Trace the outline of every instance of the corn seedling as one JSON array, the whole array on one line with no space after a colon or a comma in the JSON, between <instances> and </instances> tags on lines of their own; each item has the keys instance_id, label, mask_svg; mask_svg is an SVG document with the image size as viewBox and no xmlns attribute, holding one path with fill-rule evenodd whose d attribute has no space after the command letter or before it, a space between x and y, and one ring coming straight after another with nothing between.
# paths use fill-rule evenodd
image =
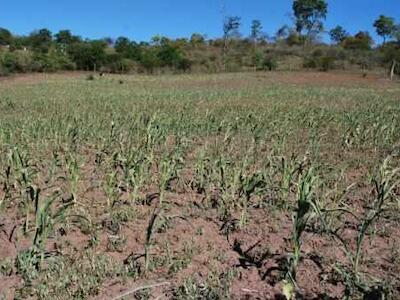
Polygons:
<instances>
[{"instance_id":1,"label":"corn seedling","mask_svg":"<svg viewBox=\"0 0 400 300\"><path fill-rule=\"evenodd\" d=\"M69 204L59 206L53 210L53 205L59 196L59 194L55 193L42 204L40 200L40 189L37 189L32 197L34 197L35 217L35 223L34 236L31 248L28 250L20 253L17 258L17 267L24 277L29 280L33 278L37 275L37 271L40 271L43 265L44 261L46 245L49 236L53 231L56 225L62 222L66 217L66 211L69 206Z\"/></svg>"},{"instance_id":2,"label":"corn seedling","mask_svg":"<svg viewBox=\"0 0 400 300\"><path fill-rule=\"evenodd\" d=\"M71 185L71 197L74 204L77 204L78 200L78 185L80 178L80 167L77 160L76 156L75 156L71 153L65 157L65 162L67 174L67 176Z\"/></svg>"},{"instance_id":3,"label":"corn seedling","mask_svg":"<svg viewBox=\"0 0 400 300\"><path fill-rule=\"evenodd\" d=\"M183 163L183 158L179 156L174 155L168 156L170 155L165 155L160 163L160 170L159 189L160 197L159 202L161 207L164 201L165 193L170 188L170 184L172 180L179 178L179 172Z\"/></svg>"},{"instance_id":4,"label":"corn seedling","mask_svg":"<svg viewBox=\"0 0 400 300\"><path fill-rule=\"evenodd\" d=\"M194 188L195 189L197 193L206 193L209 184L211 173L210 159L207 156L203 148L196 160L196 162L194 168L194 174L192 182L192 188Z\"/></svg>"},{"instance_id":5,"label":"corn seedling","mask_svg":"<svg viewBox=\"0 0 400 300\"><path fill-rule=\"evenodd\" d=\"M292 156L289 160L284 157L281 158L280 168L281 172L280 187L279 196L281 203L282 207L287 207L288 203L288 199L295 176L301 169L301 163L297 160L296 156L292 155Z\"/></svg>"},{"instance_id":6,"label":"corn seedling","mask_svg":"<svg viewBox=\"0 0 400 300\"><path fill-rule=\"evenodd\" d=\"M114 206L115 204L118 199L117 182L117 171L111 171L111 173L107 174L104 183L104 191L106 195L107 199L107 207L110 211Z\"/></svg>"},{"instance_id":7,"label":"corn seedling","mask_svg":"<svg viewBox=\"0 0 400 300\"><path fill-rule=\"evenodd\" d=\"M365 213L365 215L358 226L359 230L356 240L356 249L352 251L348 242L344 239L335 231L330 230L329 232L342 244L343 248L351 263L352 267L350 271L346 271L342 266L335 269L342 275L346 284L346 293L350 296L352 288L355 286L364 292L368 292L369 288L366 282L364 282L360 276L359 268L362 261L363 246L365 238L373 225L377 222L393 199L395 199L395 191L400 183L400 168L395 168L391 167L392 157L388 156L384 161L380 168L378 173L372 178L372 182L375 194L375 197L371 206ZM358 218L350 211L344 209L342 210L353 215L358 221Z\"/></svg>"},{"instance_id":8,"label":"corn seedling","mask_svg":"<svg viewBox=\"0 0 400 300\"><path fill-rule=\"evenodd\" d=\"M8 158L13 171L15 180L20 190L20 194L24 210L25 215L24 228L25 234L29 229L30 217L32 206L34 200L33 191L35 191L35 188L33 184L33 180L36 173L31 164L29 160L29 156L27 151L20 152L19 148L15 147L9 152L9 156Z\"/></svg>"},{"instance_id":9,"label":"corn seedling","mask_svg":"<svg viewBox=\"0 0 400 300\"><path fill-rule=\"evenodd\" d=\"M297 197L296 201L297 205L293 219L293 229L292 234L293 252L288 261L288 270L286 276L286 289L291 290L287 285L292 286L292 290L297 289L296 278L297 268L301 258L302 235L305 230L309 220L312 216L315 210L315 190L318 178L315 174L314 168L309 168L304 175L300 175L297 185Z\"/></svg>"},{"instance_id":10,"label":"corn seedling","mask_svg":"<svg viewBox=\"0 0 400 300\"><path fill-rule=\"evenodd\" d=\"M151 252L152 238L153 234L156 229L156 222L159 216L160 216L160 212L155 209L152 214L149 221L146 232L146 238L144 247L145 253L145 270L146 274L149 271L150 267L151 255L150 250Z\"/></svg>"},{"instance_id":11,"label":"corn seedling","mask_svg":"<svg viewBox=\"0 0 400 300\"><path fill-rule=\"evenodd\" d=\"M368 212L361 224L357 239L356 246L356 250L353 263L353 273L358 274L359 266L361 258L363 241L369 229L380 217L384 211L386 204L393 199L393 193L395 189L400 183L400 168L391 168L390 164L391 162L391 157L387 157L384 161L378 173L372 180L375 189L376 197L372 205L372 207Z\"/></svg>"}]
</instances>

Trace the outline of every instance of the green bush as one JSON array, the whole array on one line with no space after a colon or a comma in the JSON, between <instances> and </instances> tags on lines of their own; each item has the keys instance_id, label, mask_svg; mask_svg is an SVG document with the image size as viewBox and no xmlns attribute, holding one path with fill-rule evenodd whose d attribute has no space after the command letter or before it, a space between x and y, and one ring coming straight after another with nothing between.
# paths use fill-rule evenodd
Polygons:
<instances>
[{"instance_id":1,"label":"green bush","mask_svg":"<svg viewBox=\"0 0 400 300\"><path fill-rule=\"evenodd\" d=\"M312 69L316 69L321 71L325 71L325 72L336 68L335 67L336 58L332 56L320 56L314 57L316 56L312 56L310 57L306 57L304 60L303 67L305 68Z\"/></svg>"},{"instance_id":2,"label":"green bush","mask_svg":"<svg viewBox=\"0 0 400 300\"><path fill-rule=\"evenodd\" d=\"M264 59L263 64L262 66L263 70L267 70L272 71L277 69L278 65L276 58L272 56L266 56Z\"/></svg>"},{"instance_id":3,"label":"green bush","mask_svg":"<svg viewBox=\"0 0 400 300\"><path fill-rule=\"evenodd\" d=\"M329 56L323 56L325 57L321 57L320 62L320 70L323 71L327 71L331 70L335 68L335 61L336 61L335 57Z\"/></svg>"}]
</instances>

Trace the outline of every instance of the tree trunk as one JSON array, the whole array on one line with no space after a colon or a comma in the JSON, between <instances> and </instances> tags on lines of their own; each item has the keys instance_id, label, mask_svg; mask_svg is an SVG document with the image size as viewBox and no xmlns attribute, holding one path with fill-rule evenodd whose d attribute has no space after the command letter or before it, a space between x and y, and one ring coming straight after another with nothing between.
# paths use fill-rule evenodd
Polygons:
<instances>
[{"instance_id":1,"label":"tree trunk","mask_svg":"<svg viewBox=\"0 0 400 300\"><path fill-rule=\"evenodd\" d=\"M223 58L223 66L225 73L226 71L226 56L228 45L227 47L228 40L227 36L224 36L223 47L222 60Z\"/></svg>"},{"instance_id":2,"label":"tree trunk","mask_svg":"<svg viewBox=\"0 0 400 300\"><path fill-rule=\"evenodd\" d=\"M393 80L395 73L396 64L397 64L396 60L393 60L390 72L390 80Z\"/></svg>"}]
</instances>

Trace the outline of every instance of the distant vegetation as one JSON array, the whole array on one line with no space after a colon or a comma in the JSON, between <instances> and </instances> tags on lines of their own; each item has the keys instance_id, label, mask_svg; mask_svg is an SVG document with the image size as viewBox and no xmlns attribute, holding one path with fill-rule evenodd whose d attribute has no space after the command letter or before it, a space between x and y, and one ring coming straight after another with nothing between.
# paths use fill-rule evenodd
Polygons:
<instances>
[{"instance_id":1,"label":"distant vegetation","mask_svg":"<svg viewBox=\"0 0 400 300\"><path fill-rule=\"evenodd\" d=\"M323 22L328 13L328 6L325 0L294 0L293 5L294 25L283 25L272 37L265 34L263 26L259 20L252 21L249 37L240 33L241 21L240 16L226 16L221 27L221 38L207 39L204 35L195 33L189 38L170 39L162 36L155 36L148 42L136 42L126 37L106 38L99 40L89 40L75 35L69 30L62 30L55 34L45 28L33 31L28 37L15 35L5 28L0 28L0 76L12 73L41 72L50 72L62 70L74 70L97 71L115 73L129 73L202 72L209 73L251 70L271 70L275 69L294 70L306 68L327 71L333 69L367 69L380 68L391 69L392 73L400 73L395 63L400 60L400 25L392 18L382 15L373 23L378 35L382 37L382 44L376 46L369 32L361 31L352 35L339 25L329 30L325 30ZM325 44L320 37L323 32L329 32L332 44Z\"/></svg>"}]
</instances>

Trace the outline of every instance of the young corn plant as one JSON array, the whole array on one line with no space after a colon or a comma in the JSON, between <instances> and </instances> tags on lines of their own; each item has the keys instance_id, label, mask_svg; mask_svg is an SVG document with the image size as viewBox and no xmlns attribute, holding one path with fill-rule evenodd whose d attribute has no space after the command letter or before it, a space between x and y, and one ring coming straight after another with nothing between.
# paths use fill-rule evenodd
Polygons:
<instances>
[{"instance_id":1,"label":"young corn plant","mask_svg":"<svg viewBox=\"0 0 400 300\"><path fill-rule=\"evenodd\" d=\"M361 258L363 241L369 229L381 216L385 209L385 205L395 198L394 192L400 183L400 168L392 168L390 165L392 157L387 157L384 161L377 175L371 180L374 186L376 197L371 208L362 222L357 239L353 270L356 275L358 272Z\"/></svg>"},{"instance_id":2,"label":"young corn plant","mask_svg":"<svg viewBox=\"0 0 400 300\"><path fill-rule=\"evenodd\" d=\"M149 221L146 232L146 238L144 247L145 253L145 264L144 269L146 274L150 269L151 255L152 238L153 234L156 229L156 222L161 213L162 212L155 209L152 214Z\"/></svg>"},{"instance_id":3,"label":"young corn plant","mask_svg":"<svg viewBox=\"0 0 400 300\"><path fill-rule=\"evenodd\" d=\"M242 228L247 224L248 218L248 208L250 199L253 194L257 193L258 190L262 190L266 184L263 175L260 173L255 173L248 175L242 175L240 179L241 180L241 184L239 192L239 195L242 200L241 203L241 211L239 223L239 227Z\"/></svg>"},{"instance_id":4,"label":"young corn plant","mask_svg":"<svg viewBox=\"0 0 400 300\"><path fill-rule=\"evenodd\" d=\"M345 280L346 285L347 295L351 294L354 286L364 292L368 291L368 285L362 278L359 269L362 262L362 257L364 241L370 229L379 219L388 207L396 198L395 190L400 186L400 168L395 168L391 166L392 159L391 155L385 159L378 172L372 179L375 196L371 208L366 211L358 226L359 229L356 240L356 247L354 251L351 250L349 242L343 239L337 232L331 231L330 232L343 246L344 251L350 260L352 268L349 272L342 268L337 268L337 271L342 275ZM353 213L349 212L355 217L356 217Z\"/></svg>"},{"instance_id":5,"label":"young corn plant","mask_svg":"<svg viewBox=\"0 0 400 300\"><path fill-rule=\"evenodd\" d=\"M77 205L78 199L78 186L80 178L80 167L75 154L69 153L65 158L65 162L67 174L67 177L71 185L70 190L72 202Z\"/></svg>"},{"instance_id":6,"label":"young corn plant","mask_svg":"<svg viewBox=\"0 0 400 300\"><path fill-rule=\"evenodd\" d=\"M40 190L38 190L36 194L35 201L35 231L32 248L33 253L40 256L40 260L39 269L43 264L44 260L45 248L47 240L49 236L53 231L56 225L60 223L65 220L66 216L66 212L71 203L61 205L57 207L53 210L52 208L59 196L59 193L54 193L51 197L47 198L43 204L40 203Z\"/></svg>"},{"instance_id":7,"label":"young corn plant","mask_svg":"<svg viewBox=\"0 0 400 300\"><path fill-rule=\"evenodd\" d=\"M30 161L28 151L20 151L18 147L14 147L8 154L9 165L11 166L11 170L14 174L14 179L20 191L20 195L22 202L25 216L24 225L24 232L27 233L29 229L31 209L34 198L32 198L32 193L35 189L33 182L36 172L33 167Z\"/></svg>"},{"instance_id":8,"label":"young corn plant","mask_svg":"<svg viewBox=\"0 0 400 300\"><path fill-rule=\"evenodd\" d=\"M300 172L302 167L302 163L297 160L296 156L292 155L290 159L287 159L284 157L281 158L280 166L281 174L279 196L282 207L287 207L288 203L288 199L296 174Z\"/></svg>"},{"instance_id":9,"label":"young corn plant","mask_svg":"<svg viewBox=\"0 0 400 300\"><path fill-rule=\"evenodd\" d=\"M288 267L284 289L293 291L293 294L297 289L296 278L297 268L301 258L302 236L310 219L315 211L317 210L315 199L315 190L317 183L318 177L315 173L315 170L311 167L302 175L300 175L297 185L297 193L296 200L297 206L293 218L293 229L292 234L293 252L288 261Z\"/></svg>"},{"instance_id":10,"label":"young corn plant","mask_svg":"<svg viewBox=\"0 0 400 300\"><path fill-rule=\"evenodd\" d=\"M32 197L34 198L35 218L35 222L34 235L30 249L19 253L16 262L17 268L24 278L31 279L41 270L44 263L46 247L46 242L53 231L56 225L64 221L66 217L66 211L72 203L65 204L55 207L55 202L59 197L59 193L55 193L51 196L47 198L42 205L40 195L40 189L37 189Z\"/></svg>"},{"instance_id":11,"label":"young corn plant","mask_svg":"<svg viewBox=\"0 0 400 300\"><path fill-rule=\"evenodd\" d=\"M157 123L157 118L158 118L157 114L154 114L147 122L145 139L144 144L144 146L149 156L153 157L154 155L155 148L157 144L161 139L165 138L163 131L162 133L162 129Z\"/></svg>"},{"instance_id":12,"label":"young corn plant","mask_svg":"<svg viewBox=\"0 0 400 300\"><path fill-rule=\"evenodd\" d=\"M6 165L5 170L2 181L3 181L3 189L4 195L2 199L0 199L0 212L4 206L6 200L11 198L11 190L12 186L11 179L11 166L7 161Z\"/></svg>"},{"instance_id":13,"label":"young corn plant","mask_svg":"<svg viewBox=\"0 0 400 300\"><path fill-rule=\"evenodd\" d=\"M171 181L179 178L179 173L183 165L183 159L181 156L173 154L171 155L165 155L162 159L159 168L160 175L159 182L159 194L160 192L159 200L159 204L161 208L165 199L165 193L170 187Z\"/></svg>"},{"instance_id":14,"label":"young corn plant","mask_svg":"<svg viewBox=\"0 0 400 300\"><path fill-rule=\"evenodd\" d=\"M211 173L212 172L210 164L210 160L207 156L203 148L196 160L194 168L194 172L192 183L192 188L196 190L196 192L201 194L206 193L207 190L210 183L210 179Z\"/></svg>"},{"instance_id":15,"label":"young corn plant","mask_svg":"<svg viewBox=\"0 0 400 300\"><path fill-rule=\"evenodd\" d=\"M107 174L105 179L103 188L107 198L107 208L111 211L115 204L118 199L117 182L117 171L113 170L108 174Z\"/></svg>"},{"instance_id":16,"label":"young corn plant","mask_svg":"<svg viewBox=\"0 0 400 300\"><path fill-rule=\"evenodd\" d=\"M129 166L128 173L128 183L132 190L131 195L132 201L135 202L140 199L139 198L139 192L146 182L150 167L150 163L144 158L143 158L139 160L134 160L134 162Z\"/></svg>"}]
</instances>

